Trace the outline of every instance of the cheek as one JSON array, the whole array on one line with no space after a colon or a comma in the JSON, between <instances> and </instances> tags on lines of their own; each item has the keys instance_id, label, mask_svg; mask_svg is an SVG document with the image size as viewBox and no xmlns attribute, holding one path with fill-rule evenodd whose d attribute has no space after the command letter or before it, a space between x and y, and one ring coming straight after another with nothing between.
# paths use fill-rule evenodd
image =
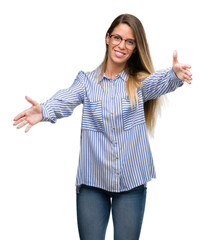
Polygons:
<instances>
[{"instance_id":1,"label":"cheek","mask_svg":"<svg viewBox=\"0 0 206 240\"><path fill-rule=\"evenodd\" d=\"M128 59L132 56L133 52L128 52Z\"/></svg>"},{"instance_id":2,"label":"cheek","mask_svg":"<svg viewBox=\"0 0 206 240\"><path fill-rule=\"evenodd\" d=\"M110 55L113 51L115 47L116 46L114 46L111 44L109 44L108 47L108 52Z\"/></svg>"}]
</instances>

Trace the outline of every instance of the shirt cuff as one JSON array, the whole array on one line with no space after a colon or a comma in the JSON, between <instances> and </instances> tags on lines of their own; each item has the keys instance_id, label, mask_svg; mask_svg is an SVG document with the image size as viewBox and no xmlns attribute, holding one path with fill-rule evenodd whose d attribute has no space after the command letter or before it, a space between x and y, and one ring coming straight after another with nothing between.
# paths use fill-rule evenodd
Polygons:
<instances>
[{"instance_id":1,"label":"shirt cuff","mask_svg":"<svg viewBox=\"0 0 206 240\"><path fill-rule=\"evenodd\" d=\"M43 117L41 121L50 121L49 114L44 104L45 103L41 103L40 105L42 109L42 115Z\"/></svg>"},{"instance_id":2,"label":"shirt cuff","mask_svg":"<svg viewBox=\"0 0 206 240\"><path fill-rule=\"evenodd\" d=\"M170 74L172 78L172 80L175 80L179 82L181 86L184 84L184 80L183 82L182 80L178 78L173 69L173 66L169 71Z\"/></svg>"}]
</instances>

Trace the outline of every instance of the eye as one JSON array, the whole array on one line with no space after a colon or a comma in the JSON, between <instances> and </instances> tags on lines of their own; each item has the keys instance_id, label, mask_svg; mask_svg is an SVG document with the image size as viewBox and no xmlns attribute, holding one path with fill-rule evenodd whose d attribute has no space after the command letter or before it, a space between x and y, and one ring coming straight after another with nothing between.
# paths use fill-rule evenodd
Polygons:
<instances>
[{"instance_id":1,"label":"eye","mask_svg":"<svg viewBox=\"0 0 206 240\"><path fill-rule=\"evenodd\" d=\"M113 35L115 36L112 37L116 40L121 40L121 37Z\"/></svg>"},{"instance_id":2,"label":"eye","mask_svg":"<svg viewBox=\"0 0 206 240\"><path fill-rule=\"evenodd\" d=\"M133 46L134 44L135 46L135 42L132 40L127 40L127 42L128 44Z\"/></svg>"}]
</instances>

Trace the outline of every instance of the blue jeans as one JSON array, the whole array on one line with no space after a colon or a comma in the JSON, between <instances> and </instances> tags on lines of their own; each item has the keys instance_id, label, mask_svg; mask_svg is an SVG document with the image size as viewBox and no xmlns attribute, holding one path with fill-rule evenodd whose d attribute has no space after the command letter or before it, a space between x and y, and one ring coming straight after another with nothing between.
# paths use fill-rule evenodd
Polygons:
<instances>
[{"instance_id":1,"label":"blue jeans","mask_svg":"<svg viewBox=\"0 0 206 240\"><path fill-rule=\"evenodd\" d=\"M77 208L77 218L79 234L81 240L104 240L109 219L110 213L110 209L112 209L112 214L114 230L114 240L138 240L139 238L142 224L144 213L146 199L147 187L143 185L139 186L128 191L118 193L114 192L109 192L105 190L99 188L83 185L81 185L79 190L76 194Z\"/></svg>"}]
</instances>

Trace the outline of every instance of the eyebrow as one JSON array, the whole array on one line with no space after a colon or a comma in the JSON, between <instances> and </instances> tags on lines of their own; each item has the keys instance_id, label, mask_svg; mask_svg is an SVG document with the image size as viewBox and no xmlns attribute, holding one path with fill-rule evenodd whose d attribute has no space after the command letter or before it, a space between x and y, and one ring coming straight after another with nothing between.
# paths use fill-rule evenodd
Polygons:
<instances>
[{"instance_id":1,"label":"eyebrow","mask_svg":"<svg viewBox=\"0 0 206 240\"><path fill-rule=\"evenodd\" d=\"M130 40L134 41L136 40L132 38L128 38L125 40ZM116 33L113 33L113 35L117 35L121 37L122 39L122 36Z\"/></svg>"}]
</instances>

